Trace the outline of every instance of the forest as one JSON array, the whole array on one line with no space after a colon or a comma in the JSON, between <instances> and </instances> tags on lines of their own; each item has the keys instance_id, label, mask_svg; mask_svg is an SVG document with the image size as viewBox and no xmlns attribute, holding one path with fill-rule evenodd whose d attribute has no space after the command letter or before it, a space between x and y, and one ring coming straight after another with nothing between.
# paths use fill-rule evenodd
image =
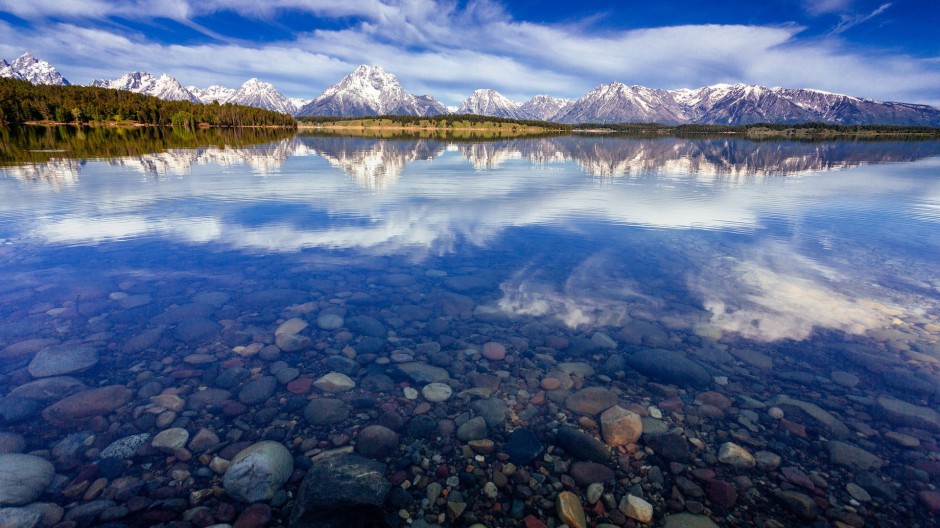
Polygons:
<instances>
[{"instance_id":1,"label":"forest","mask_svg":"<svg viewBox=\"0 0 940 528\"><path fill-rule=\"evenodd\" d=\"M90 124L173 126L183 128L206 127L295 127L297 122L291 116L257 108L237 105L199 104L186 101L166 101L154 97L121 90L82 86L34 85L28 82L0 77L0 126L34 122Z\"/></svg>"}]
</instances>

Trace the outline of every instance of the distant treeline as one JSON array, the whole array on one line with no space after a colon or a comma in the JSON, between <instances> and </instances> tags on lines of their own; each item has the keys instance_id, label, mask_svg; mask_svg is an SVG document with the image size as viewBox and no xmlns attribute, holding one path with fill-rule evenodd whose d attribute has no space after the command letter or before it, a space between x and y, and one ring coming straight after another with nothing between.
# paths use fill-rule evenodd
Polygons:
<instances>
[{"instance_id":1,"label":"distant treeline","mask_svg":"<svg viewBox=\"0 0 940 528\"><path fill-rule=\"evenodd\" d=\"M388 115L357 117L311 116L297 117L298 122L304 124L325 126L329 125L340 126L390 126L440 128L492 128L521 127L568 132L572 130L571 125L562 124L538 120L520 120L472 114L446 114L435 116L416 116Z\"/></svg>"},{"instance_id":2,"label":"distant treeline","mask_svg":"<svg viewBox=\"0 0 940 528\"><path fill-rule=\"evenodd\" d=\"M212 146L220 148L238 148L268 143L293 137L295 131L282 128L219 128L195 129L156 127L86 127L64 126L13 126L0 128L0 166L28 163L40 163L59 158L118 158L128 156L138 156L176 149L189 149Z\"/></svg>"},{"instance_id":3,"label":"distant treeline","mask_svg":"<svg viewBox=\"0 0 940 528\"><path fill-rule=\"evenodd\" d=\"M0 77L0 125L18 124L38 121L43 122L97 124L138 124L192 128L199 126L231 127L266 126L295 127L297 122L291 116L257 108L239 105L199 104L186 101L167 101L154 97L121 90L80 86L34 85L28 82Z\"/></svg>"},{"instance_id":4,"label":"distant treeline","mask_svg":"<svg viewBox=\"0 0 940 528\"><path fill-rule=\"evenodd\" d=\"M862 136L892 135L940 137L940 128L924 126L872 125L842 125L814 122L797 124L759 123L744 125L724 125L690 124L674 126L652 123L586 124L575 125L572 131L608 131L629 134L693 135L741 135L751 137L781 137Z\"/></svg>"}]
</instances>

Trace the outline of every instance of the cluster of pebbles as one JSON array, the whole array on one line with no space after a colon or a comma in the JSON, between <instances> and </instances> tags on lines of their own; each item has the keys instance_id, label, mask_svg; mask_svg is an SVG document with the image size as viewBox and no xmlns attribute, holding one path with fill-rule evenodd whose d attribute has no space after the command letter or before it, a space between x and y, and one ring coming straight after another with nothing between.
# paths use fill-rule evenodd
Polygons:
<instances>
[{"instance_id":1,"label":"cluster of pebbles","mask_svg":"<svg viewBox=\"0 0 940 528\"><path fill-rule=\"evenodd\" d=\"M755 343L667 326L645 308L623 317L619 326L577 331L532 317L511 317L481 308L495 285L473 274L455 276L415 268L372 272L363 291L336 291L340 276L272 289L212 291L199 283L181 291L131 279L114 288L85 286L80 291L3 287L0 306L28 306L8 313L0 356L0 527L169 526L381 526L670 527L755 526L935 526L940 520L940 377L940 347L935 343L940 323L929 315L905 323L909 330L861 338L833 335L802 342ZM25 303L40 292L50 301Z\"/></svg>"}]
</instances>

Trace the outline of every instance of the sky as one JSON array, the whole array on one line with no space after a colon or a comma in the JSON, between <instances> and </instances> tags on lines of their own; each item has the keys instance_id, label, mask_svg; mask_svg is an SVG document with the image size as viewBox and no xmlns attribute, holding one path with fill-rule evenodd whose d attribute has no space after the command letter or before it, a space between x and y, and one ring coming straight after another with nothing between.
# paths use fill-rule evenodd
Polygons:
<instances>
[{"instance_id":1,"label":"sky","mask_svg":"<svg viewBox=\"0 0 940 528\"><path fill-rule=\"evenodd\" d=\"M663 89L692 88L720 83L741 83L816 89L883 100L940 105L940 0L785 0L673 1L595 0L588 2L535 0L0 0L0 57L10 61L26 51L49 61L73 84L85 84L96 78L112 79L136 70L173 75L183 84L204 88L215 83L234 88L253 76L272 83L288 97L313 98L361 64L377 65L396 75L408 93L431 94L447 105L458 105L475 89L492 88L519 102L541 93L575 99L601 84L615 81Z\"/></svg>"}]
</instances>

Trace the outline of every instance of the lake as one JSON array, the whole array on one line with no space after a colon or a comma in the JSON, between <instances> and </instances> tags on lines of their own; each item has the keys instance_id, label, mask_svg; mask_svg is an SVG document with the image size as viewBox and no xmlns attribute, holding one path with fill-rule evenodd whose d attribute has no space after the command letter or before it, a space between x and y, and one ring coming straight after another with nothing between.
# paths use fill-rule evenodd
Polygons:
<instances>
[{"instance_id":1,"label":"lake","mask_svg":"<svg viewBox=\"0 0 940 528\"><path fill-rule=\"evenodd\" d=\"M0 132L0 507L0 517L15 526L549 526L798 526L935 526L940 497L940 141L754 141L723 137L548 136L535 138L395 137L388 139L280 131L200 131L35 128Z\"/></svg>"}]
</instances>

